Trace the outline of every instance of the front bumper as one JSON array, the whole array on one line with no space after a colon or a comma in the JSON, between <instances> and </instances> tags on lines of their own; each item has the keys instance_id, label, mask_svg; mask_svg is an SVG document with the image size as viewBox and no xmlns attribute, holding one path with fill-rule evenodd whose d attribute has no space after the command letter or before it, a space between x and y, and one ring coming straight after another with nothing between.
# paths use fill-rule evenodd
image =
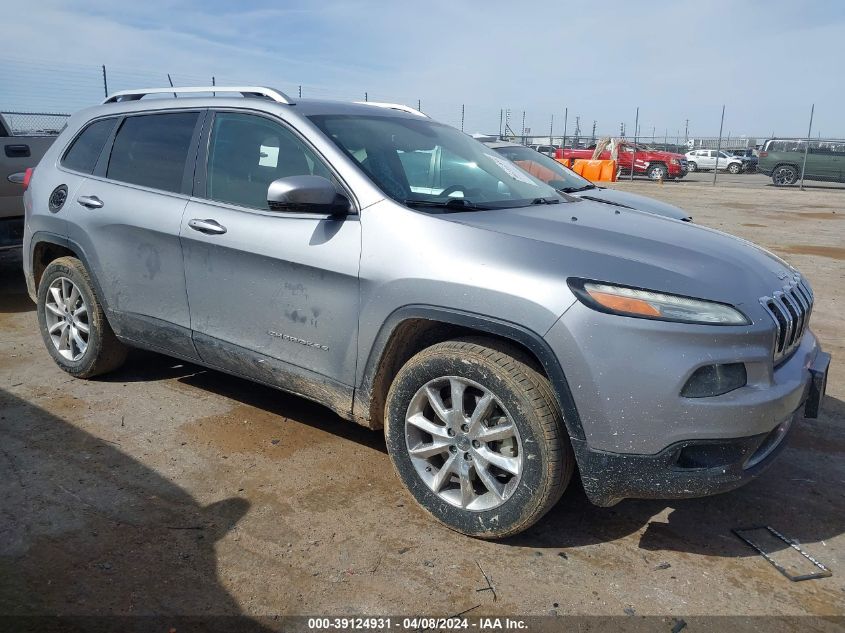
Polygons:
<instances>
[{"instance_id":1,"label":"front bumper","mask_svg":"<svg viewBox=\"0 0 845 633\"><path fill-rule=\"evenodd\" d=\"M712 495L736 489L763 473L773 462L787 444L786 440L795 424L795 415L791 415L770 432L749 437L724 440L686 441L672 445L655 455L627 455L591 450L584 440L573 440L573 446L586 494L593 504L604 507L611 506L626 498L651 499L689 498Z\"/></svg>"},{"instance_id":2,"label":"front bumper","mask_svg":"<svg viewBox=\"0 0 845 633\"><path fill-rule=\"evenodd\" d=\"M808 417L816 416L830 355L821 352L811 331L807 330L799 348L776 368L772 367L773 332L765 322L741 328L709 328L604 315L576 303L545 336L559 357L565 360L564 369L584 435L571 438L584 487L592 502L608 506L624 498L662 498L703 496L733 489L763 472L781 450L794 418L805 403ZM721 395L694 399L679 396L685 382L697 368L710 364L743 362L747 371L747 385Z\"/></svg>"}]
</instances>

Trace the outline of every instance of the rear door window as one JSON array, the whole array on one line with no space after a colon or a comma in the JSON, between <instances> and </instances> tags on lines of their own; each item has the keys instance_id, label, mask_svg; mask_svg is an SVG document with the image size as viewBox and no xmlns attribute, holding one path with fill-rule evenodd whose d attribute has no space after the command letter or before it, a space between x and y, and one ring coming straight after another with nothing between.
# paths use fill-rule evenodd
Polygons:
<instances>
[{"instance_id":1,"label":"rear door window","mask_svg":"<svg viewBox=\"0 0 845 633\"><path fill-rule=\"evenodd\" d=\"M66 168L88 174L92 173L105 144L112 132L117 119L113 117L95 121L90 124L79 134L65 154L61 164Z\"/></svg>"},{"instance_id":2,"label":"rear door window","mask_svg":"<svg viewBox=\"0 0 845 633\"><path fill-rule=\"evenodd\" d=\"M135 116L127 117L117 134L113 145L106 175L109 179L171 192L180 192L188 154L199 112L178 112Z\"/></svg>"}]
</instances>

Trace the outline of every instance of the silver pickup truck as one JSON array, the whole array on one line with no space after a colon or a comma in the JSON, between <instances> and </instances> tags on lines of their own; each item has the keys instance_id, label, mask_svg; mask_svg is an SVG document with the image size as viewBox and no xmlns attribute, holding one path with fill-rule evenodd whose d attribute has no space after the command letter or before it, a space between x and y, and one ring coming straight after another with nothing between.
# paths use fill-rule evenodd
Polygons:
<instances>
[{"instance_id":1,"label":"silver pickup truck","mask_svg":"<svg viewBox=\"0 0 845 633\"><path fill-rule=\"evenodd\" d=\"M34 113L0 113L0 143L3 147L0 156L0 251L19 247L22 243L24 211L22 196L24 191L23 185L27 168L34 168L64 126L65 115Z\"/></svg>"}]
</instances>

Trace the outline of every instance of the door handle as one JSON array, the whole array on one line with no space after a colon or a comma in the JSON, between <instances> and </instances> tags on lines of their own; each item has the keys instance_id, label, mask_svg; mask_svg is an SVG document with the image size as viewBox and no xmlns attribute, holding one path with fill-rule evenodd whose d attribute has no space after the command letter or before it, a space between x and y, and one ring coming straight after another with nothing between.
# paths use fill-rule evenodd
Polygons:
<instances>
[{"instance_id":1,"label":"door handle","mask_svg":"<svg viewBox=\"0 0 845 633\"><path fill-rule=\"evenodd\" d=\"M78 203L83 206L90 209L95 209L102 208L104 205L103 201L96 196L80 196L77 200Z\"/></svg>"},{"instance_id":2,"label":"door handle","mask_svg":"<svg viewBox=\"0 0 845 633\"><path fill-rule=\"evenodd\" d=\"M30 157L31 155L30 149L28 145L24 144L11 144L5 146L5 156L12 158L17 158Z\"/></svg>"},{"instance_id":3,"label":"door handle","mask_svg":"<svg viewBox=\"0 0 845 633\"><path fill-rule=\"evenodd\" d=\"M189 227L195 230L206 234L217 235L226 233L228 229L212 219L191 219L188 223Z\"/></svg>"}]
</instances>

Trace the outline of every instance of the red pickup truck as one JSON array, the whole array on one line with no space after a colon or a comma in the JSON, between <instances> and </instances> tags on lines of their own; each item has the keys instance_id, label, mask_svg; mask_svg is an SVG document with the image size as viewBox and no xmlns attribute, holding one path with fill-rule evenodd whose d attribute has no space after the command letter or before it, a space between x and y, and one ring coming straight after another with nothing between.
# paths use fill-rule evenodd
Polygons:
<instances>
[{"instance_id":1,"label":"red pickup truck","mask_svg":"<svg viewBox=\"0 0 845 633\"><path fill-rule=\"evenodd\" d=\"M616 140L617 164L622 173L630 174L632 162L635 175L645 175L653 180L676 179L682 178L688 173L687 162L685 155L651 149L625 141ZM555 158L568 159L593 159L594 149L581 149L561 148L556 151ZM609 148L600 153L597 159L608 160L613 158L611 149Z\"/></svg>"}]
</instances>

